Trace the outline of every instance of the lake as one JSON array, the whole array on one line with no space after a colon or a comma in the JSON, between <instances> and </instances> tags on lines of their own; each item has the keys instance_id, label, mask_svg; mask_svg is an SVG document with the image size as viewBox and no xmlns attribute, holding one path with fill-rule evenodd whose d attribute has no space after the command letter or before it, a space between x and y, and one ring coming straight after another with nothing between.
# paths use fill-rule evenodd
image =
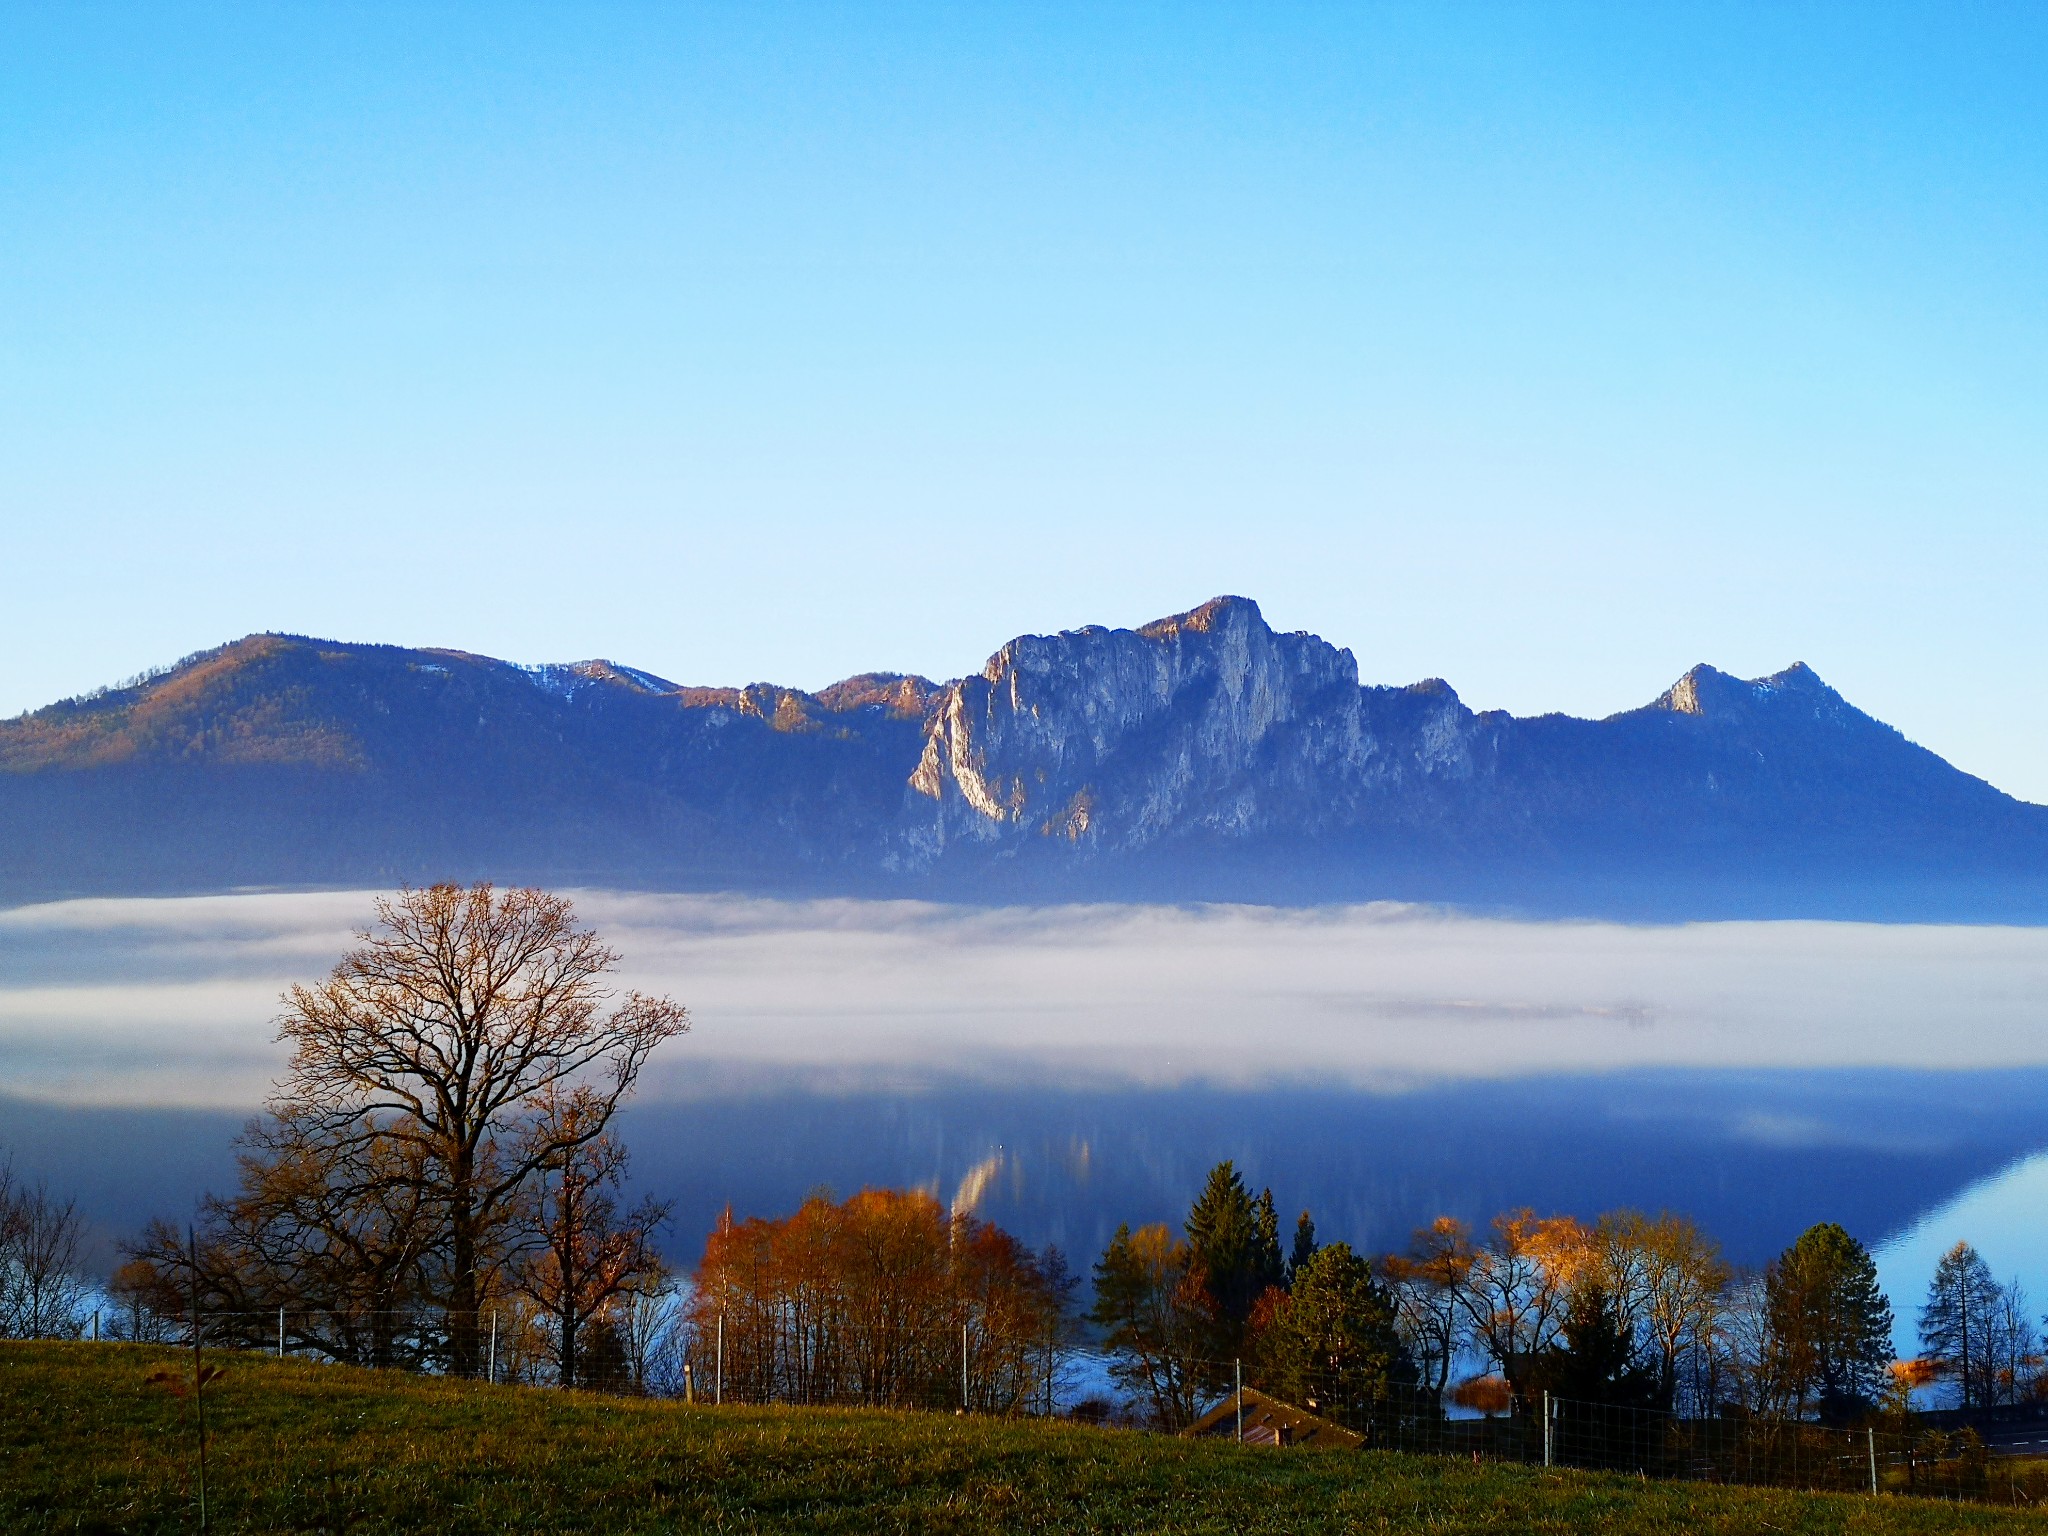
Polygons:
<instances>
[{"instance_id":1,"label":"lake","mask_svg":"<svg viewBox=\"0 0 2048 1536\"><path fill-rule=\"evenodd\" d=\"M2048 1247L2038 1220L2048 1167L2048 930L1804 923L1623 924L1524 922L1397 906L1327 909L1100 907L982 910L897 902L795 902L583 892L578 909L623 952L622 982L690 1003L694 1029L655 1058L624 1124L639 1184L676 1200L671 1253L688 1263L719 1210L783 1212L814 1187L921 1184L1086 1263L1120 1221L1177 1220L1210 1164L1229 1156L1291 1216L1306 1206L1323 1234L1382 1249L1439 1212L1479 1220L1513 1205L1590 1215L1623 1205L1691 1213L1743 1264L1761 1264L1813 1220L1837 1219L1877 1248L1898 1315L1908 1323L1940 1247L1968 1236L1998 1269L2048 1296ZM370 915L370 894L334 892L68 903L0 911L0 1145L82 1201L102 1256L149 1214L177 1214L232 1177L231 1138L283 1062L271 1025L282 986L320 977Z\"/></svg>"}]
</instances>

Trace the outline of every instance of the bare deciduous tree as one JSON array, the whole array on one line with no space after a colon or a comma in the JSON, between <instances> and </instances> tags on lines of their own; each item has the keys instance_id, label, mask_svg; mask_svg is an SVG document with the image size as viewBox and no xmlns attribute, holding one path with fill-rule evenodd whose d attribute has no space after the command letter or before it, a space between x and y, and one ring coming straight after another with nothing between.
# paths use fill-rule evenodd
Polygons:
<instances>
[{"instance_id":1,"label":"bare deciduous tree","mask_svg":"<svg viewBox=\"0 0 2048 1536\"><path fill-rule=\"evenodd\" d=\"M1445 1215L1414 1232L1408 1254L1384 1258L1381 1269L1393 1287L1399 1325L1405 1342L1420 1369L1422 1386L1443 1401L1451 1373L1470 1336L1470 1320L1463 1300L1478 1253L1463 1222Z\"/></svg>"},{"instance_id":2,"label":"bare deciduous tree","mask_svg":"<svg viewBox=\"0 0 2048 1536\"><path fill-rule=\"evenodd\" d=\"M1535 1358L1559 1344L1572 1285L1594 1261L1592 1233L1570 1217L1539 1218L1527 1208L1495 1217L1489 1241L1475 1249L1462 1299L1472 1324L1472 1338L1500 1370L1518 1399L1523 1398L1529 1369Z\"/></svg>"},{"instance_id":3,"label":"bare deciduous tree","mask_svg":"<svg viewBox=\"0 0 2048 1536\"><path fill-rule=\"evenodd\" d=\"M142 1308L158 1319L184 1320L196 1302L216 1339L245 1345L271 1342L273 1315L279 1335L294 1348L312 1349L339 1361L376 1367L423 1364L435 1351L416 1324L421 1291L438 1233L419 1146L388 1135L334 1135L319 1127L277 1118L252 1125L244 1135L240 1189L234 1196L206 1198L203 1235L189 1248L184 1234L163 1221L151 1222L112 1285L139 1322Z\"/></svg>"},{"instance_id":4,"label":"bare deciduous tree","mask_svg":"<svg viewBox=\"0 0 2048 1536\"><path fill-rule=\"evenodd\" d=\"M1719 1328L1723 1297L1732 1275L1715 1244L1689 1219L1665 1213L1653 1219L1633 1210L1603 1215L1594 1234L1603 1283L1615 1300L1627 1332L1640 1343L1656 1376L1658 1405L1669 1409L1676 1402L1681 1384L1681 1368L1690 1358L1696 1365L1713 1350Z\"/></svg>"},{"instance_id":5,"label":"bare deciduous tree","mask_svg":"<svg viewBox=\"0 0 2048 1536\"><path fill-rule=\"evenodd\" d=\"M519 1267L516 1284L552 1320L558 1381L565 1387L581 1382L580 1347L593 1324L624 1322L613 1316L629 1298L657 1294L668 1272L653 1244L653 1231L668 1216L668 1205L648 1199L627 1213L619 1210L618 1191L628 1158L624 1146L608 1133L584 1134L584 1121L609 1113L594 1093L581 1089L550 1098L532 1132L554 1149L537 1170L529 1224L535 1247Z\"/></svg>"},{"instance_id":6,"label":"bare deciduous tree","mask_svg":"<svg viewBox=\"0 0 2048 1536\"><path fill-rule=\"evenodd\" d=\"M505 1255L501 1235L536 1177L584 1143L599 1139L655 1046L687 1029L687 1013L673 1001L632 993L619 1001L606 982L619 957L576 920L568 900L532 889L498 890L484 884L409 890L377 903L377 922L319 987L294 987L286 996L279 1037L295 1049L272 1112L339 1153L384 1144L412 1159L441 1239L434 1299L446 1310L450 1370L472 1376L481 1364L479 1311ZM587 1094L586 1110L571 1121L550 1118L549 1106L572 1088Z\"/></svg>"},{"instance_id":7,"label":"bare deciduous tree","mask_svg":"<svg viewBox=\"0 0 2048 1536\"><path fill-rule=\"evenodd\" d=\"M0 1338L75 1337L79 1332L85 1288L79 1274L82 1229L74 1201L56 1199L41 1182L31 1185L15 1177L9 1164L0 1160Z\"/></svg>"}]
</instances>

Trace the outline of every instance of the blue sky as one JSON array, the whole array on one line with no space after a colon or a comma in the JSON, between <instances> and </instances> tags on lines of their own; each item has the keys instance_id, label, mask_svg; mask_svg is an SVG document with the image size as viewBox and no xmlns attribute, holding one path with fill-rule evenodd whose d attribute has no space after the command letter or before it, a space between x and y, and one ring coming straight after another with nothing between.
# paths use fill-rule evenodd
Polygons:
<instances>
[{"instance_id":1,"label":"blue sky","mask_svg":"<svg viewBox=\"0 0 2048 1536\"><path fill-rule=\"evenodd\" d=\"M605 655L691 682L823 682L866 667L959 674L1015 632L1143 620L1231 590L1355 650L1369 682L1447 676L1475 706L1601 714L1649 699L1695 660L1755 674L1804 658L1855 701L2004 789L2048 801L2048 603L2048 13L2030 6L624 7L13 7L0 14L0 712L32 707L258 628L467 648L529 661Z\"/></svg>"}]
</instances>

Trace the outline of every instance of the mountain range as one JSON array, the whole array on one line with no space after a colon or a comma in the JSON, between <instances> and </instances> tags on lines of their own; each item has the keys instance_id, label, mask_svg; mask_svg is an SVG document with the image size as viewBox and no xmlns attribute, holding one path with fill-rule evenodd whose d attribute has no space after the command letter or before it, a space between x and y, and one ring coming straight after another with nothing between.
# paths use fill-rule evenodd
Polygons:
<instances>
[{"instance_id":1,"label":"mountain range","mask_svg":"<svg viewBox=\"0 0 2048 1536\"><path fill-rule=\"evenodd\" d=\"M2037 921L2048 917L2048 809L2010 798L1854 708L1803 664L1748 681L1700 665L1646 706L1601 720L1471 711L1445 682L1362 686L1353 654L1310 634L1275 632L1249 599L1227 596L1133 630L1095 627L1010 641L976 675L944 683L886 672L857 676L815 693L769 685L690 687L607 661L530 668L462 652L252 635L128 685L0 721L0 901L268 886L331 886L480 878L673 890L920 896L954 900L1135 899L1287 902L1421 899L1521 911L1653 918L1794 915Z\"/></svg>"}]
</instances>

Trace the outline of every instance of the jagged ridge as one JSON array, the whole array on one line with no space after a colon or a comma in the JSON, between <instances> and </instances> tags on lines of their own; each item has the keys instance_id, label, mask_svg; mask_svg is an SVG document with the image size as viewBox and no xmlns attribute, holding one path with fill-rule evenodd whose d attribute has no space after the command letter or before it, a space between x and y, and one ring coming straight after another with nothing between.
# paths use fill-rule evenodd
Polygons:
<instances>
[{"instance_id":1,"label":"jagged ridge","mask_svg":"<svg viewBox=\"0 0 2048 1536\"><path fill-rule=\"evenodd\" d=\"M1700 665L1651 704L1599 721L1472 712L1441 679L1403 687L1361 686L1354 656L1310 634L1274 632L1250 599L1225 597L1134 630L1091 628L1011 640L976 675L944 684L894 673L867 673L813 693L770 685L695 688L607 660L526 668L458 651L352 645L271 634L239 641L126 687L0 723L0 891L17 898L66 892L493 875L675 887L1314 900L1426 895L1570 909L1636 899L1659 908L1769 910L1892 903L1912 910L2033 912L2048 872L2048 811L2009 799L1856 710L1803 665L1748 682Z\"/></svg>"}]
</instances>

